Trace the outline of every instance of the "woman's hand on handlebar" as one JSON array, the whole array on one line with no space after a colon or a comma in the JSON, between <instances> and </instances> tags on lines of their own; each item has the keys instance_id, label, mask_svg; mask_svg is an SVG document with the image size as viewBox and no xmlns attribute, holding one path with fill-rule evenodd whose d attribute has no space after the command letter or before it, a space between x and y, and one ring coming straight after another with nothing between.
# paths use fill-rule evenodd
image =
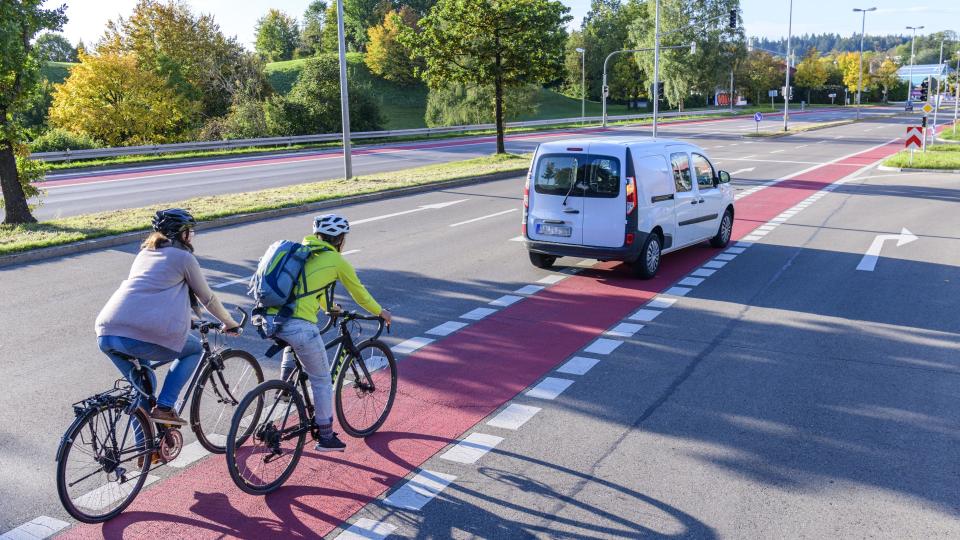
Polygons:
<instances>
[{"instance_id":1,"label":"woman's hand on handlebar","mask_svg":"<svg viewBox=\"0 0 960 540\"><path fill-rule=\"evenodd\" d=\"M391 325L392 319L392 315L390 311L386 309L382 309L379 315L379 317L383 319L385 324L388 329Z\"/></svg>"}]
</instances>

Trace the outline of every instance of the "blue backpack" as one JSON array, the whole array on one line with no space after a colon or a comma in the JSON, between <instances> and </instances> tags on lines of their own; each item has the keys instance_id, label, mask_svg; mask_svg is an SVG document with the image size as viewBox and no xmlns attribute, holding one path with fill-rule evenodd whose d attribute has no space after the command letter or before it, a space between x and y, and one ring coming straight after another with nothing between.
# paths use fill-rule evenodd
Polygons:
<instances>
[{"instance_id":1,"label":"blue backpack","mask_svg":"<svg viewBox=\"0 0 960 540\"><path fill-rule=\"evenodd\" d=\"M270 245L260 260L256 271L251 279L248 294L254 298L255 306L253 311L255 322L260 328L261 335L266 338L273 337L278 329L293 313L296 301L300 298L319 293L323 288L313 291L307 291L300 295L296 295L297 284L302 282L302 289L306 290L306 279L304 269L307 260L312 254L330 250L326 248L313 248L293 241L281 240ZM264 316L268 308L280 308L274 319L274 324L270 325Z\"/></svg>"}]
</instances>

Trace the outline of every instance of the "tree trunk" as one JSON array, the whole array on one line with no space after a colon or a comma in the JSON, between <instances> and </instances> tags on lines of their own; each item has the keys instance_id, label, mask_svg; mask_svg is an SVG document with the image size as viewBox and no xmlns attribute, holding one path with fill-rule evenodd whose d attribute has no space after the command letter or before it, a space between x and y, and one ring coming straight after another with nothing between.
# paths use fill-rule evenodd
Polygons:
<instances>
[{"instance_id":1,"label":"tree trunk","mask_svg":"<svg viewBox=\"0 0 960 540\"><path fill-rule=\"evenodd\" d=\"M497 51L495 57L495 119L497 136L496 149L496 154L505 154L504 133L503 94L503 82L501 70L502 60L500 50L500 40L498 34L495 38L495 46Z\"/></svg>"},{"instance_id":2,"label":"tree trunk","mask_svg":"<svg viewBox=\"0 0 960 540\"><path fill-rule=\"evenodd\" d=\"M3 223L10 224L35 223L36 219L32 215L28 206L25 195L19 180L13 148L9 141L2 141L0 145L0 182L5 208L5 217Z\"/></svg>"}]
</instances>

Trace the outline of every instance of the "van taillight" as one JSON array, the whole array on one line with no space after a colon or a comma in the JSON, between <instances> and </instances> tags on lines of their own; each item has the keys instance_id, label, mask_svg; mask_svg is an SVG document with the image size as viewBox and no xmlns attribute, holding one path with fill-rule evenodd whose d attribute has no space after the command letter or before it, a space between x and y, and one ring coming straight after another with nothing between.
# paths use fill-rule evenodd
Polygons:
<instances>
[{"instance_id":1,"label":"van taillight","mask_svg":"<svg viewBox=\"0 0 960 540\"><path fill-rule=\"evenodd\" d=\"M638 199L636 182L634 177L627 177L626 196L626 215L630 215L638 206Z\"/></svg>"},{"instance_id":2,"label":"van taillight","mask_svg":"<svg viewBox=\"0 0 960 540\"><path fill-rule=\"evenodd\" d=\"M530 180L528 175L524 188L523 195L523 206L525 209L529 208L529 192Z\"/></svg>"},{"instance_id":3,"label":"van taillight","mask_svg":"<svg viewBox=\"0 0 960 540\"><path fill-rule=\"evenodd\" d=\"M634 243L635 237L633 233L627 233L625 237L625 245L631 245Z\"/></svg>"}]
</instances>

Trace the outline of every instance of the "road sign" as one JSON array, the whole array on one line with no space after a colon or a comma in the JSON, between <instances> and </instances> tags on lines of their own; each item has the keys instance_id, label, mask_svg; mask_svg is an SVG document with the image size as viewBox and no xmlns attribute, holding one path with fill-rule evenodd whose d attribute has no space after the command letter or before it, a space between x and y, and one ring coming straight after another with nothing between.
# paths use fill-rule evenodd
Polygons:
<instances>
[{"instance_id":1,"label":"road sign","mask_svg":"<svg viewBox=\"0 0 960 540\"><path fill-rule=\"evenodd\" d=\"M923 129L918 126L908 126L906 129L906 133L905 148L912 150L922 148L922 143Z\"/></svg>"},{"instance_id":2,"label":"road sign","mask_svg":"<svg viewBox=\"0 0 960 540\"><path fill-rule=\"evenodd\" d=\"M754 114L754 118L755 122L760 122L763 120L763 116L761 112L757 112Z\"/></svg>"},{"instance_id":3,"label":"road sign","mask_svg":"<svg viewBox=\"0 0 960 540\"><path fill-rule=\"evenodd\" d=\"M778 95L778 91L774 89L775 90L769 90L768 93L768 97L775 97Z\"/></svg>"},{"instance_id":4,"label":"road sign","mask_svg":"<svg viewBox=\"0 0 960 540\"><path fill-rule=\"evenodd\" d=\"M929 103L927 103L922 107L923 112L928 114L932 112L934 110L933 109Z\"/></svg>"}]
</instances>

